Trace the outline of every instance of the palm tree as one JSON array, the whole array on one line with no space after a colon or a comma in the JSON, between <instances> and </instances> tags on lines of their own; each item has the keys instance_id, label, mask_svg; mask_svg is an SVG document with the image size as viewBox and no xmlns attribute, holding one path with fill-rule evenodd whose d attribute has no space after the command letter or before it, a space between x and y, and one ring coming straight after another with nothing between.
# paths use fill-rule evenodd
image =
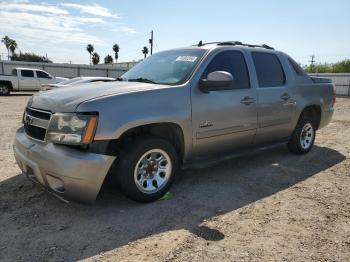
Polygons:
<instances>
[{"instance_id":1,"label":"palm tree","mask_svg":"<svg viewBox=\"0 0 350 262\"><path fill-rule=\"evenodd\" d=\"M99 57L98 53L94 52L92 55L92 63L95 65L99 63L100 61L100 55Z\"/></svg>"},{"instance_id":2,"label":"palm tree","mask_svg":"<svg viewBox=\"0 0 350 262\"><path fill-rule=\"evenodd\" d=\"M113 50L115 53L115 58L116 64L118 59L118 54L120 50L120 48L118 44L114 44L112 50L113 48Z\"/></svg>"},{"instance_id":3,"label":"palm tree","mask_svg":"<svg viewBox=\"0 0 350 262\"><path fill-rule=\"evenodd\" d=\"M111 55L110 57L109 53L104 59L104 62L105 64L109 64L113 63L113 59Z\"/></svg>"},{"instance_id":4,"label":"palm tree","mask_svg":"<svg viewBox=\"0 0 350 262\"><path fill-rule=\"evenodd\" d=\"M10 46L12 39L7 36L6 36L1 39L2 44L3 42L7 50L8 54L8 60L11 60L9 59L10 55L9 53L10 49L9 50Z\"/></svg>"},{"instance_id":5,"label":"palm tree","mask_svg":"<svg viewBox=\"0 0 350 262\"><path fill-rule=\"evenodd\" d=\"M149 52L148 48L145 46L144 45L142 52L144 54L144 58L146 58L146 57Z\"/></svg>"},{"instance_id":6,"label":"palm tree","mask_svg":"<svg viewBox=\"0 0 350 262\"><path fill-rule=\"evenodd\" d=\"M88 51L90 55L90 65L92 61L92 59L91 61L92 57L92 53L94 52L94 48L93 45L89 44L88 44L86 48L87 52Z\"/></svg>"},{"instance_id":7,"label":"palm tree","mask_svg":"<svg viewBox=\"0 0 350 262\"><path fill-rule=\"evenodd\" d=\"M16 50L18 46L16 41L11 39L9 48L11 52L12 56L13 57L15 53L15 49Z\"/></svg>"}]
</instances>

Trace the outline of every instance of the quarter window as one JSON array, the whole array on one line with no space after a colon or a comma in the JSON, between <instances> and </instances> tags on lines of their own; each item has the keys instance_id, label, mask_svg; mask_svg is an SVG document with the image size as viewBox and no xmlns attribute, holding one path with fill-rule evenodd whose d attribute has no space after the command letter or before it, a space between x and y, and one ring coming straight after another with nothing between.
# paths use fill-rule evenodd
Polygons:
<instances>
[{"instance_id":1,"label":"quarter window","mask_svg":"<svg viewBox=\"0 0 350 262\"><path fill-rule=\"evenodd\" d=\"M21 73L22 77L32 77L33 79L34 75L34 71L30 70L21 70Z\"/></svg>"},{"instance_id":2,"label":"quarter window","mask_svg":"<svg viewBox=\"0 0 350 262\"><path fill-rule=\"evenodd\" d=\"M225 71L231 73L234 79L234 89L246 89L250 87L249 75L245 59L242 53L238 51L223 51L215 56L208 66L204 74L203 78L206 78L209 73L216 71Z\"/></svg>"},{"instance_id":3,"label":"quarter window","mask_svg":"<svg viewBox=\"0 0 350 262\"><path fill-rule=\"evenodd\" d=\"M37 77L40 78L45 78L50 79L50 77L47 73L40 71L36 71Z\"/></svg>"},{"instance_id":4,"label":"quarter window","mask_svg":"<svg viewBox=\"0 0 350 262\"><path fill-rule=\"evenodd\" d=\"M289 63L293 69L296 75L300 76L304 76L307 74L304 71L293 59L289 58L288 57L288 61Z\"/></svg>"},{"instance_id":5,"label":"quarter window","mask_svg":"<svg viewBox=\"0 0 350 262\"><path fill-rule=\"evenodd\" d=\"M268 87L272 87L281 86L285 84L285 75L282 67L280 62L278 58L275 54L258 52L253 52L252 55L257 75L259 86L260 88Z\"/></svg>"}]
</instances>

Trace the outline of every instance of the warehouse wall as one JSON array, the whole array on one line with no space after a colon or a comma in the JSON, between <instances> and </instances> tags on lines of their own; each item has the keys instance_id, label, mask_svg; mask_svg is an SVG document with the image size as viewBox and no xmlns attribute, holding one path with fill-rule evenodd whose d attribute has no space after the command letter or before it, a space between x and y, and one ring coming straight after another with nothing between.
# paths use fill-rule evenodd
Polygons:
<instances>
[{"instance_id":1,"label":"warehouse wall","mask_svg":"<svg viewBox=\"0 0 350 262\"><path fill-rule=\"evenodd\" d=\"M47 63L26 62L14 61L0 61L0 74L4 74L9 75L12 73L12 69L19 67L33 68L45 70L54 76L64 77L71 78L79 76L91 76L114 77L118 77L135 65L138 62L132 62L113 64L105 65L107 64L93 65L69 64Z\"/></svg>"},{"instance_id":2,"label":"warehouse wall","mask_svg":"<svg viewBox=\"0 0 350 262\"><path fill-rule=\"evenodd\" d=\"M350 73L321 73L317 74L309 74L312 76L316 76L321 77L328 78L332 79L332 82L335 83L337 96L338 95L341 96L350 96Z\"/></svg>"}]
</instances>

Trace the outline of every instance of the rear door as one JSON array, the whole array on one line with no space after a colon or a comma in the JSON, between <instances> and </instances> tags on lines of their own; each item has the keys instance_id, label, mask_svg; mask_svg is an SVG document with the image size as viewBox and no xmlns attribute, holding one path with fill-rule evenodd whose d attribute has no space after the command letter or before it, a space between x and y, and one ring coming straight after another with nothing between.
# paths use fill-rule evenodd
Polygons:
<instances>
[{"instance_id":1,"label":"rear door","mask_svg":"<svg viewBox=\"0 0 350 262\"><path fill-rule=\"evenodd\" d=\"M281 140L291 135L293 129L292 122L295 112L295 101L293 98L293 88L287 80L286 74L282 65L279 53L272 52L255 51L251 53L256 73L257 93L258 105L257 103L258 121L258 128L255 143L260 144Z\"/></svg>"},{"instance_id":2,"label":"rear door","mask_svg":"<svg viewBox=\"0 0 350 262\"><path fill-rule=\"evenodd\" d=\"M257 124L256 101L256 93L251 83L244 53L238 50L231 50L220 51L208 59L208 64L204 66L199 73L200 79L206 78L209 73L216 71L225 71L231 73L234 79L234 85L232 90L213 91L209 93L204 93L199 90L198 79L196 85L192 90L192 114L194 150L196 157L200 158L228 152L247 146L251 146L256 132Z\"/></svg>"},{"instance_id":3,"label":"rear door","mask_svg":"<svg viewBox=\"0 0 350 262\"><path fill-rule=\"evenodd\" d=\"M29 70L23 69L24 70L20 70L19 83L19 89L22 90L26 91L27 90L38 90L38 82L33 70Z\"/></svg>"}]
</instances>

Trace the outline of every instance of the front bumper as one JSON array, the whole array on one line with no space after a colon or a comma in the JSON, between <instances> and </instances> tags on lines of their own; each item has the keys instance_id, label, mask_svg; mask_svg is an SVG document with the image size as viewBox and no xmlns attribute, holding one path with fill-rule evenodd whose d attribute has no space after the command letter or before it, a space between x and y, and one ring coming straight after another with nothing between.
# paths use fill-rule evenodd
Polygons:
<instances>
[{"instance_id":1,"label":"front bumper","mask_svg":"<svg viewBox=\"0 0 350 262\"><path fill-rule=\"evenodd\" d=\"M116 157L86 152L73 149L60 145L55 145L51 143L45 143L37 142L27 137L24 131L23 126L17 130L14 145L14 152L15 158L22 172L31 179L38 182L51 192L63 199L68 200L75 200L86 203L93 203L96 199L105 178L112 164Z\"/></svg>"}]
</instances>

